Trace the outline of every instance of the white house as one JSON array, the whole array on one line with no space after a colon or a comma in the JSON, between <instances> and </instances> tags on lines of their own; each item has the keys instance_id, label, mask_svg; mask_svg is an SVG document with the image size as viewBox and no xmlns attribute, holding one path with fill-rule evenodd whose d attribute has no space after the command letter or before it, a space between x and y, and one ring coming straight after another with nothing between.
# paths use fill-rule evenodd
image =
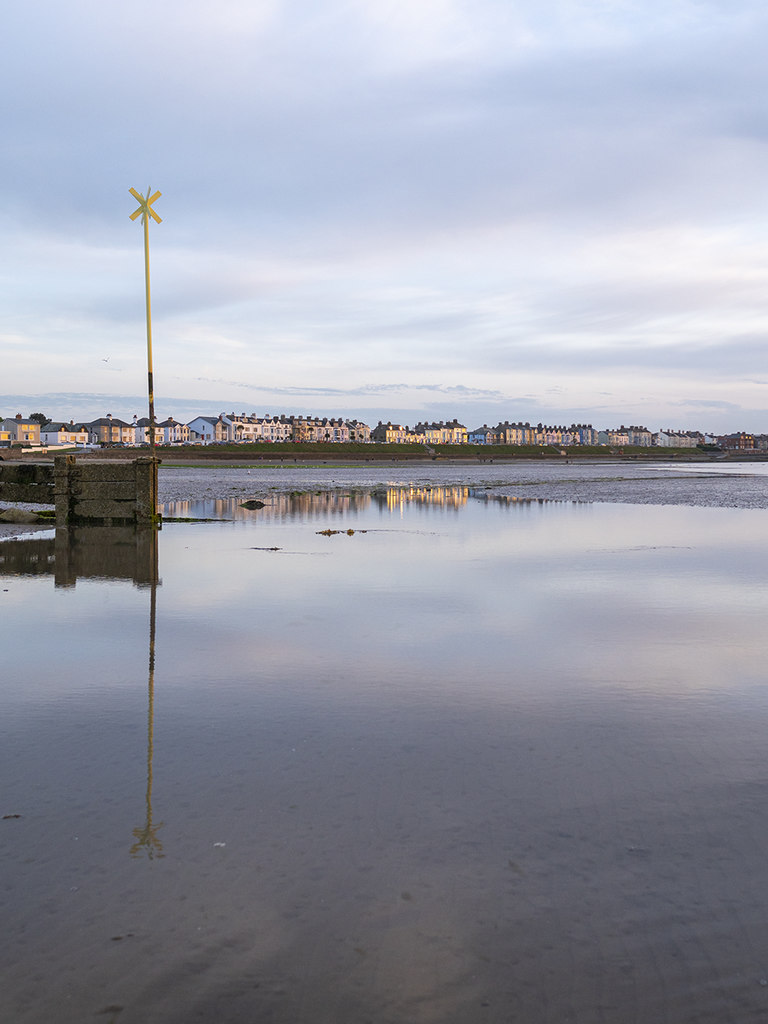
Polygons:
<instances>
[{"instance_id":1,"label":"white house","mask_svg":"<svg viewBox=\"0 0 768 1024\"><path fill-rule=\"evenodd\" d=\"M68 423L60 422L51 422L40 428L40 438L42 444L50 446L63 445L67 446L78 445L85 446L88 442L88 426L84 424L75 424L73 420Z\"/></svg>"},{"instance_id":2,"label":"white house","mask_svg":"<svg viewBox=\"0 0 768 1024\"><path fill-rule=\"evenodd\" d=\"M156 424L156 430L157 434L156 441L161 444L174 445L182 444L189 441L190 433L189 426L181 423L170 416L165 420Z\"/></svg>"},{"instance_id":3,"label":"white house","mask_svg":"<svg viewBox=\"0 0 768 1024\"><path fill-rule=\"evenodd\" d=\"M218 417L198 416L187 424L191 441L200 441L204 444L210 444L216 442L235 441L234 426L229 418L222 413Z\"/></svg>"}]
</instances>

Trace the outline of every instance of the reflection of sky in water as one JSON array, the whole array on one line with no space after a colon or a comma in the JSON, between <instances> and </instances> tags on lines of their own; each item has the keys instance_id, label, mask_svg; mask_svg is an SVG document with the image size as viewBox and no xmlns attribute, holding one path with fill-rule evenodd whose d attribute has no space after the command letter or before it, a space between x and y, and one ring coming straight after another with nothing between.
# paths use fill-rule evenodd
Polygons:
<instances>
[{"instance_id":1,"label":"reflection of sky in water","mask_svg":"<svg viewBox=\"0 0 768 1024\"><path fill-rule=\"evenodd\" d=\"M218 506L231 522L166 523L159 538L153 726L154 818L165 856L151 863L129 857L145 815L150 590L124 580L79 577L75 586L55 588L51 577L3 575L0 596L4 636L2 744L3 812L23 814L0 833L0 850L9 869L4 911L15 956L0 972L0 1009L8 1020L52 1020L65 991L80 1020L120 1004L122 1021L213 1019L285 1021L363 1019L465 1022L488 1002L488 1021L569 1019L592 1024L598 991L612 990L617 1019L631 1019L640 994L649 1019L664 1019L663 999L697 990L715 955L734 957L720 972L759 995L750 953L768 910L766 897L744 916L742 884L763 894L763 798L754 790L764 775L766 513L747 510L494 501L454 489L444 494L382 492L378 498L280 497L256 512ZM45 986L33 981L39 962L48 964ZM687 960L682 980L675 974L676 950ZM707 1007L728 1005L705 987ZM230 1018L214 997L235 999ZM624 962L637 973L626 992ZM695 905L696 938L685 930Z\"/></svg>"},{"instance_id":2,"label":"reflection of sky in water","mask_svg":"<svg viewBox=\"0 0 768 1024\"><path fill-rule=\"evenodd\" d=\"M455 489L446 500L431 500L422 493L368 500L360 496L343 508L319 495L314 506L301 496L293 509L283 495L270 507L247 513L229 502L233 522L166 524L159 537L162 583L158 605L161 651L174 686L236 689L251 671L292 678L295 687L311 686L313 676L326 674L325 696L370 688L382 677L390 688L457 695L472 678L471 701L515 693L597 685L649 689L729 686L762 652L759 624L766 610L764 518L760 512L482 501ZM94 664L77 686L98 686L105 675L114 683L125 663L132 664L145 613L143 593L105 582L79 581L74 597L53 590L40 580L14 580L4 603L7 620L18 610L11 675L33 654L43 665L30 694L58 675L49 663L74 658Z\"/></svg>"},{"instance_id":3,"label":"reflection of sky in water","mask_svg":"<svg viewBox=\"0 0 768 1024\"><path fill-rule=\"evenodd\" d=\"M256 647L261 658L283 659L283 628L300 630L306 649L292 652L306 670L336 661L338 637L344 636L344 649L390 679L417 676L423 686L445 670L458 687L467 675L477 675L476 695L494 683L509 664L526 671L515 685L526 689L533 680L549 689L565 685L563 669L581 685L592 686L594 666L600 664L600 683L652 687L676 681L682 687L714 685L721 667L711 654L693 675L688 668L699 654L686 648L694 641L731 660L749 660L750 641L740 631L750 620L755 627L765 609L762 514L743 511L525 503L510 505L469 499L458 515L437 514L427 505L410 506L404 520L399 506L345 512L342 523L329 517L330 528L371 531L320 537L327 519L304 516L299 526L251 513L259 528L244 535L236 523L222 540L200 544L208 525L165 528L184 531L185 550L162 556L166 579L165 599L173 615L198 614L240 651ZM187 558L194 567L199 586L168 599L168 558ZM281 550L252 550L248 544L256 531L258 547ZM418 672L408 664L408 658L419 658ZM212 599L223 606L218 614L211 610ZM739 629L739 643L734 645L732 629Z\"/></svg>"},{"instance_id":4,"label":"reflection of sky in water","mask_svg":"<svg viewBox=\"0 0 768 1024\"><path fill-rule=\"evenodd\" d=\"M768 463L751 461L747 462L728 461L723 463L689 464L662 465L661 469L678 473L687 473L699 475L734 476L754 476L761 477L768 476Z\"/></svg>"}]
</instances>

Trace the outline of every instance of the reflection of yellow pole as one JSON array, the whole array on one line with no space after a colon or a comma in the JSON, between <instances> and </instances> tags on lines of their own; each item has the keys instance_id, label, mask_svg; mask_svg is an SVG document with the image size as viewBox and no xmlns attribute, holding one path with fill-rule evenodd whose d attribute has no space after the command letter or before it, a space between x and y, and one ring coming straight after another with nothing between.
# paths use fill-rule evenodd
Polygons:
<instances>
[{"instance_id":1,"label":"reflection of yellow pole","mask_svg":"<svg viewBox=\"0 0 768 1024\"><path fill-rule=\"evenodd\" d=\"M156 599L158 578L157 567L157 533L153 531L154 541L152 582L151 586L148 683L147 753L146 821L144 826L139 826L132 830L136 841L130 848L130 856L135 858L140 856L142 849L146 850L149 859L165 857L162 851L162 842L158 839L157 832L163 823L153 824L152 813L153 761L154 731L154 682L155 660Z\"/></svg>"},{"instance_id":2,"label":"reflection of yellow pole","mask_svg":"<svg viewBox=\"0 0 768 1024\"><path fill-rule=\"evenodd\" d=\"M139 202L139 208L130 215L130 219L134 220L141 214L144 231L145 277L146 309L148 382L149 414L149 431L151 454L155 456L155 425L151 323L150 281L149 258L149 219L150 215L159 225L162 220L152 208L152 205L162 194L158 191L151 195L151 188L147 189L146 198L131 187L130 192Z\"/></svg>"}]
</instances>

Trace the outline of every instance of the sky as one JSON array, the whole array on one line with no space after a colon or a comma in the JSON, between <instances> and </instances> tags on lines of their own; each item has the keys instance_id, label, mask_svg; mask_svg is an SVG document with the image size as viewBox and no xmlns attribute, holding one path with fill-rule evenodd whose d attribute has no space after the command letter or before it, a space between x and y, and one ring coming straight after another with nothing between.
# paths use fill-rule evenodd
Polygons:
<instances>
[{"instance_id":1,"label":"sky","mask_svg":"<svg viewBox=\"0 0 768 1024\"><path fill-rule=\"evenodd\" d=\"M27 0L4 11L0 77L3 141L0 150L0 417L42 411L53 419L146 416L147 382L143 233L129 189L162 191L150 233L154 389L157 418L233 413L334 415L406 423L457 418L470 429L502 420L768 433L768 6L761 0L168 0L117 5L95 0Z\"/></svg>"}]
</instances>

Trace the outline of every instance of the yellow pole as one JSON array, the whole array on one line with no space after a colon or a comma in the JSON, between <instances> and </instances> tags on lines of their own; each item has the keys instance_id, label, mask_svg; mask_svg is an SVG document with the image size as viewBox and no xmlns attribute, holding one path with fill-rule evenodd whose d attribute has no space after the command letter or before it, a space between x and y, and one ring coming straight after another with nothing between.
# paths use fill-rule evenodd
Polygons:
<instances>
[{"instance_id":1,"label":"yellow pole","mask_svg":"<svg viewBox=\"0 0 768 1024\"><path fill-rule=\"evenodd\" d=\"M149 417L149 433L151 454L154 458L156 452L155 441L155 423L151 325L150 279L149 258L149 220L150 216L159 224L162 220L152 208L152 204L162 195L158 190L153 195L148 187L146 197L130 187L129 191L139 202L139 206L129 218L134 221L141 214L144 232L145 274L146 309Z\"/></svg>"},{"instance_id":2,"label":"yellow pole","mask_svg":"<svg viewBox=\"0 0 768 1024\"><path fill-rule=\"evenodd\" d=\"M150 454L154 457L156 453L155 444L155 423L152 352L150 284L149 253L149 218L145 216L144 221L145 278L146 304L147 354L148 378L149 426Z\"/></svg>"}]
</instances>

